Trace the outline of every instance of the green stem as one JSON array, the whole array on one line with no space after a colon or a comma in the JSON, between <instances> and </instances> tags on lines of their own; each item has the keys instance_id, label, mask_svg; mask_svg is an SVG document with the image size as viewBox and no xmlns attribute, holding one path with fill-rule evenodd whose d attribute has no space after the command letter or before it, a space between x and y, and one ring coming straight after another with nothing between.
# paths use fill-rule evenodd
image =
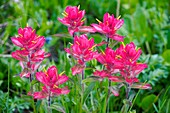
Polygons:
<instances>
[{"instance_id":1,"label":"green stem","mask_svg":"<svg viewBox=\"0 0 170 113\"><path fill-rule=\"evenodd\" d=\"M32 81L32 75L31 73L29 78L31 86L30 87L31 94L33 94L33 87L31 83Z\"/></svg>"},{"instance_id":2,"label":"green stem","mask_svg":"<svg viewBox=\"0 0 170 113\"><path fill-rule=\"evenodd\" d=\"M73 38L73 45L74 43L74 38L76 35L74 32L72 36Z\"/></svg>"},{"instance_id":3,"label":"green stem","mask_svg":"<svg viewBox=\"0 0 170 113\"><path fill-rule=\"evenodd\" d=\"M84 80L85 74L85 69L83 69L81 78L82 89L81 100L80 109L80 113L82 112L83 100L84 88L84 84L82 82ZM82 61L85 65L86 68L86 63L85 63L83 58L82 57Z\"/></svg>"},{"instance_id":4,"label":"green stem","mask_svg":"<svg viewBox=\"0 0 170 113\"><path fill-rule=\"evenodd\" d=\"M119 15L120 5L120 0L117 0L117 4L116 13L116 17L120 16Z\"/></svg>"},{"instance_id":5,"label":"green stem","mask_svg":"<svg viewBox=\"0 0 170 113\"><path fill-rule=\"evenodd\" d=\"M148 41L145 42L147 50L150 55L152 55L152 54Z\"/></svg>"},{"instance_id":6,"label":"green stem","mask_svg":"<svg viewBox=\"0 0 170 113\"><path fill-rule=\"evenodd\" d=\"M82 82L84 79L85 70L83 70L82 73L82 81L81 79L82 87L82 93L84 93L84 84Z\"/></svg>"},{"instance_id":7,"label":"green stem","mask_svg":"<svg viewBox=\"0 0 170 113\"><path fill-rule=\"evenodd\" d=\"M129 99L129 95L131 88L130 89L129 85L127 85L126 94L126 99L128 100Z\"/></svg>"},{"instance_id":8,"label":"green stem","mask_svg":"<svg viewBox=\"0 0 170 113\"><path fill-rule=\"evenodd\" d=\"M49 92L48 101L48 112L51 113L50 104L51 106L51 92Z\"/></svg>"},{"instance_id":9,"label":"green stem","mask_svg":"<svg viewBox=\"0 0 170 113\"><path fill-rule=\"evenodd\" d=\"M10 81L10 64L8 64L8 92L7 105L7 113L10 111L8 111L9 107L9 103L8 105L9 101L9 93Z\"/></svg>"},{"instance_id":10,"label":"green stem","mask_svg":"<svg viewBox=\"0 0 170 113\"><path fill-rule=\"evenodd\" d=\"M109 112L109 103L108 99L109 101L110 90L109 89L111 85L111 81L107 81L109 82L108 89L108 93L106 99L106 109L107 107L106 111ZM106 38L107 36L107 43L106 48L110 47L109 46L109 43L110 39L107 35ZM104 68L103 67L103 69L104 69Z\"/></svg>"},{"instance_id":11,"label":"green stem","mask_svg":"<svg viewBox=\"0 0 170 113\"><path fill-rule=\"evenodd\" d=\"M107 109L107 113L109 113L109 99L110 93L110 89L109 89L111 85L111 81L109 79L108 91L107 100L106 98Z\"/></svg>"},{"instance_id":12,"label":"green stem","mask_svg":"<svg viewBox=\"0 0 170 113\"><path fill-rule=\"evenodd\" d=\"M110 39L107 35L106 38L107 36L107 40L106 43L107 41L106 48L110 47L109 46L109 43Z\"/></svg>"},{"instance_id":13,"label":"green stem","mask_svg":"<svg viewBox=\"0 0 170 113\"><path fill-rule=\"evenodd\" d=\"M36 110L34 99L32 96L32 100L33 112L36 113L37 113Z\"/></svg>"},{"instance_id":14,"label":"green stem","mask_svg":"<svg viewBox=\"0 0 170 113\"><path fill-rule=\"evenodd\" d=\"M137 98L139 94L140 90L139 90L133 101L131 106L129 110L129 112L130 112Z\"/></svg>"},{"instance_id":15,"label":"green stem","mask_svg":"<svg viewBox=\"0 0 170 113\"><path fill-rule=\"evenodd\" d=\"M82 81L81 79L82 86L82 93L84 93L84 84L82 82L84 80L85 74L85 69L83 69L82 74ZM82 59L83 64L84 62L84 64L86 68L86 64L83 58Z\"/></svg>"}]
</instances>

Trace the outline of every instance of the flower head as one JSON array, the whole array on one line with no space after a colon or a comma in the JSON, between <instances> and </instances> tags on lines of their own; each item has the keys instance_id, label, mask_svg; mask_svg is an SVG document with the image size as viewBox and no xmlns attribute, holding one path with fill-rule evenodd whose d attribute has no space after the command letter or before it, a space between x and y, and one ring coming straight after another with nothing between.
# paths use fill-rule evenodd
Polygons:
<instances>
[{"instance_id":1,"label":"flower head","mask_svg":"<svg viewBox=\"0 0 170 113\"><path fill-rule=\"evenodd\" d=\"M78 31L78 27L83 25L84 24L84 20L82 20L85 14L85 10L79 10L79 7L75 6L67 6L64 12L65 13L61 13L64 15L64 18L58 18L59 21L63 24L69 27L68 28L68 29L71 36L73 36L73 33Z\"/></svg>"},{"instance_id":2,"label":"flower head","mask_svg":"<svg viewBox=\"0 0 170 113\"><path fill-rule=\"evenodd\" d=\"M85 35L81 35L80 37L76 36L74 38L74 42L71 46L70 48L65 48L65 51L70 54L75 58L77 59L78 63L78 64L73 67L72 70L73 75L77 74L82 72L85 67L85 62L95 59L98 55L98 52L97 51L93 51L94 47L95 47L98 45L94 43L94 39L93 38L91 39L87 39L89 38Z\"/></svg>"},{"instance_id":3,"label":"flower head","mask_svg":"<svg viewBox=\"0 0 170 113\"><path fill-rule=\"evenodd\" d=\"M105 66L107 68L104 70L100 71L96 70L94 73L95 76L100 76L102 78L106 78L106 77L110 80L116 82L122 82L122 78L117 76L113 76L111 75L115 74L119 72L119 68L120 70L123 66L123 63L116 59L116 55L115 51L110 48L106 48L106 50L104 52L100 53L98 57L96 58L98 62L99 62Z\"/></svg>"},{"instance_id":4,"label":"flower head","mask_svg":"<svg viewBox=\"0 0 170 113\"><path fill-rule=\"evenodd\" d=\"M17 46L18 46L27 50L32 50L41 48L44 44L45 42L45 38L42 36L40 36L36 35L36 31L34 30L30 27L27 27L23 28L19 28L18 31L19 36L17 37L12 37L11 39L13 43Z\"/></svg>"},{"instance_id":5,"label":"flower head","mask_svg":"<svg viewBox=\"0 0 170 113\"><path fill-rule=\"evenodd\" d=\"M116 53L119 58L117 57L117 59L125 65L122 66L124 67L120 69L120 72L121 74L125 79L128 84L132 84L136 82L140 82L139 81L136 77L138 74L146 68L147 68L147 64L143 63L137 63L138 58L139 58L141 53L142 53L141 49L137 49L134 43L132 41L131 43L126 45L127 46L121 45L116 51Z\"/></svg>"},{"instance_id":6,"label":"flower head","mask_svg":"<svg viewBox=\"0 0 170 113\"><path fill-rule=\"evenodd\" d=\"M86 62L96 58L98 56L98 52L97 51L93 51L94 47L98 46L94 43L94 39L92 38L93 39L88 39L86 35L81 35L80 37L76 36L75 36L74 40L74 44L70 46L72 47L68 48L65 48L65 51L70 54L78 60L80 61L78 62Z\"/></svg>"},{"instance_id":7,"label":"flower head","mask_svg":"<svg viewBox=\"0 0 170 113\"><path fill-rule=\"evenodd\" d=\"M122 68L123 64L123 63L118 60L117 60L116 56L117 58L115 51L110 48L106 48L105 52L100 53L100 55L96 58L98 62L99 62L104 65L106 66L104 67L108 68L106 69L113 73L116 73L118 71L116 70Z\"/></svg>"},{"instance_id":8,"label":"flower head","mask_svg":"<svg viewBox=\"0 0 170 113\"><path fill-rule=\"evenodd\" d=\"M98 76L102 78L107 78L112 81L115 82L124 82L130 85L131 86L133 85L134 88L140 88L144 89L151 88L150 85L146 84L143 85L145 86L139 85L140 83L137 77L137 75L141 73L146 67L147 69L147 64L143 63L138 63L137 61L140 56L141 52L142 53L141 49L137 48L133 42L130 42L132 43L126 45L126 46L123 44L117 49L115 51L110 48L106 48L106 49L104 52L100 53L98 57L96 58L98 62L99 62L104 65L106 69L101 71L97 70L94 73L95 76ZM120 76L117 76L117 74L120 74Z\"/></svg>"},{"instance_id":9,"label":"flower head","mask_svg":"<svg viewBox=\"0 0 170 113\"><path fill-rule=\"evenodd\" d=\"M20 64L23 69L23 70L20 75L21 77L26 76L24 77L29 77L29 76L32 71L36 71L39 66L44 59L50 56L50 54L49 53L45 53L45 51L44 50L40 50L34 51L34 53L29 52L31 51L25 50L17 50L14 52L12 52L12 57L15 58L15 59L20 61Z\"/></svg>"},{"instance_id":10,"label":"flower head","mask_svg":"<svg viewBox=\"0 0 170 113\"><path fill-rule=\"evenodd\" d=\"M130 64L136 62L140 56L142 52L140 48L137 48L135 44L132 42L131 43L126 45L126 47L124 44L120 45L120 46L116 51L117 56L120 56L122 58L120 59L124 61L122 62L127 62L125 63Z\"/></svg>"},{"instance_id":11,"label":"flower head","mask_svg":"<svg viewBox=\"0 0 170 113\"><path fill-rule=\"evenodd\" d=\"M97 19L97 22L98 20L99 24L91 24L96 30L97 31L101 33L106 35L108 37L115 40L119 41L123 41L124 36L119 36L121 35L116 34L116 31L123 25L124 21L124 20L117 18L115 18L113 14L111 16L109 13L105 13L103 18L103 22L102 22Z\"/></svg>"},{"instance_id":12,"label":"flower head","mask_svg":"<svg viewBox=\"0 0 170 113\"><path fill-rule=\"evenodd\" d=\"M21 50L17 50L14 52L12 52L12 57L20 61L20 64L23 69L23 70L20 75L21 77L25 76L26 77L30 77L30 74L35 72L38 68L41 63L44 59L45 58L50 56L50 54L49 53L45 53L45 51L41 49L45 42L45 38L42 36L38 36L35 31L30 27L27 27L23 28L19 28L18 31L19 36L17 37L12 37L11 39L13 43L17 46L21 47Z\"/></svg>"},{"instance_id":13,"label":"flower head","mask_svg":"<svg viewBox=\"0 0 170 113\"><path fill-rule=\"evenodd\" d=\"M36 79L42 83L43 85L44 83L44 85L41 92L36 92L32 95L34 95L34 98L40 99L48 97L49 95L51 96L64 94L68 94L69 92L68 88L67 87L63 88L59 88L60 85L68 81L69 78L65 75L61 74L58 74L57 68L55 66L51 66L47 71L48 72L37 72L36 75Z\"/></svg>"}]
</instances>

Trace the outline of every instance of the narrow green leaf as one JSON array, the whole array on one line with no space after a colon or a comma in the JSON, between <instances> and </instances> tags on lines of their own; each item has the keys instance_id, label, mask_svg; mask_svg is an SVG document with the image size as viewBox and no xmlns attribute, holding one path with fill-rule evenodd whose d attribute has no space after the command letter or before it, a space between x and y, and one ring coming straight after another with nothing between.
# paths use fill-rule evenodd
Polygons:
<instances>
[{"instance_id":1,"label":"narrow green leaf","mask_svg":"<svg viewBox=\"0 0 170 113\"><path fill-rule=\"evenodd\" d=\"M65 113L66 113L64 108L60 105L56 103L54 104L53 104L49 107L52 109L54 109L60 112Z\"/></svg>"},{"instance_id":2,"label":"narrow green leaf","mask_svg":"<svg viewBox=\"0 0 170 113\"><path fill-rule=\"evenodd\" d=\"M82 81L83 83L90 82L94 82L99 80L100 82L101 78L97 76L91 76L87 78Z\"/></svg>"},{"instance_id":3,"label":"narrow green leaf","mask_svg":"<svg viewBox=\"0 0 170 113\"><path fill-rule=\"evenodd\" d=\"M90 83L90 84L85 90L83 98L83 104L87 98L88 97L90 93L93 89L96 83L94 82Z\"/></svg>"}]
</instances>

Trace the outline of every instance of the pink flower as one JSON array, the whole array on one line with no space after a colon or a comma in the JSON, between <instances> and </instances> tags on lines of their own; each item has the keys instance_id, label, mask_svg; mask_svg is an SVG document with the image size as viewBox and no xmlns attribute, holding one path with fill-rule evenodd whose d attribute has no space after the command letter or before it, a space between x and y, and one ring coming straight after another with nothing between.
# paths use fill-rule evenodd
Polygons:
<instances>
[{"instance_id":1,"label":"pink flower","mask_svg":"<svg viewBox=\"0 0 170 113\"><path fill-rule=\"evenodd\" d=\"M81 35L80 37L76 36L75 36L74 40L74 44L69 48L65 48L65 51L70 54L78 60L80 61L78 62L86 62L96 58L98 56L98 52L97 51L93 51L94 47L98 46L94 43L94 39L93 38L89 40L88 39L86 35Z\"/></svg>"},{"instance_id":2,"label":"pink flower","mask_svg":"<svg viewBox=\"0 0 170 113\"><path fill-rule=\"evenodd\" d=\"M17 37L12 37L11 39L13 43L17 46L18 46L22 48L21 50L17 50L14 52L12 52L12 57L20 61L20 64L23 69L23 70L20 75L21 77L25 76L26 77L30 77L30 74L36 73L35 72L38 68L41 63L44 59L45 58L50 56L50 54L49 53L45 53L45 51L41 49L45 42L45 38L42 36L37 36L36 32L30 27L26 27L24 28L19 28L18 31L19 36Z\"/></svg>"},{"instance_id":3,"label":"pink flower","mask_svg":"<svg viewBox=\"0 0 170 113\"><path fill-rule=\"evenodd\" d=\"M142 53L141 49L137 49L134 43L132 41L131 43L126 45L125 47L125 45L121 45L116 51L117 57L116 56L117 60L118 60L124 64L123 66L124 67L120 69L120 74L124 77L126 82L131 85L132 84L136 82L140 82L139 81L136 77L140 72L146 68L147 68L147 64L141 63L137 63L138 58L139 58L141 53Z\"/></svg>"},{"instance_id":4,"label":"pink flower","mask_svg":"<svg viewBox=\"0 0 170 113\"><path fill-rule=\"evenodd\" d=\"M77 64L71 68L73 76L74 75L79 74L84 70L85 66L85 64Z\"/></svg>"},{"instance_id":5,"label":"pink flower","mask_svg":"<svg viewBox=\"0 0 170 113\"><path fill-rule=\"evenodd\" d=\"M103 22L102 22L97 19L97 22L98 20L99 24L91 24L91 26L93 26L96 30L97 31L100 33L105 34L107 37L117 41L123 41L124 37L125 36L121 36L117 34L116 35L116 31L123 25L124 21L124 20L117 18L115 18L113 14L111 16L109 13L105 13L103 18Z\"/></svg>"},{"instance_id":6,"label":"pink flower","mask_svg":"<svg viewBox=\"0 0 170 113\"><path fill-rule=\"evenodd\" d=\"M130 64L136 62L140 56L142 52L140 48L137 49L134 43L132 41L131 43L126 45L126 46L122 44L123 45L119 45L121 46L116 50L117 58L124 62L125 63L126 61L126 64Z\"/></svg>"},{"instance_id":7,"label":"pink flower","mask_svg":"<svg viewBox=\"0 0 170 113\"><path fill-rule=\"evenodd\" d=\"M11 52L13 53L11 54L13 58L15 58L17 60L23 61L27 62L28 60L29 51L25 50L16 50L15 52Z\"/></svg>"},{"instance_id":8,"label":"pink flower","mask_svg":"<svg viewBox=\"0 0 170 113\"><path fill-rule=\"evenodd\" d=\"M151 85L146 83L147 84L143 83L135 83L131 85L131 88L142 89L152 89Z\"/></svg>"},{"instance_id":9,"label":"pink flower","mask_svg":"<svg viewBox=\"0 0 170 113\"><path fill-rule=\"evenodd\" d=\"M110 73L105 70L100 71L96 70L93 74L96 76L101 76L99 77L103 78L111 76L111 73Z\"/></svg>"},{"instance_id":10,"label":"pink flower","mask_svg":"<svg viewBox=\"0 0 170 113\"><path fill-rule=\"evenodd\" d=\"M23 70L20 75L21 77L26 76L24 77L29 77L29 76L31 73L32 72L36 71L39 66L41 63L45 58L50 56L50 54L49 53L45 53L44 50L40 50L34 51L34 53L29 52L31 51L25 50L17 50L14 52L12 52L12 57L20 61L20 64L23 69Z\"/></svg>"},{"instance_id":11,"label":"pink flower","mask_svg":"<svg viewBox=\"0 0 170 113\"><path fill-rule=\"evenodd\" d=\"M122 77L118 76L112 76L112 73L107 70L104 70L100 71L96 70L93 74L96 76L98 76L102 78L102 79L107 78L112 81L115 82L123 82L123 81Z\"/></svg>"},{"instance_id":12,"label":"pink flower","mask_svg":"<svg viewBox=\"0 0 170 113\"><path fill-rule=\"evenodd\" d=\"M58 74L57 68L55 66L51 66L47 71L48 72L37 72L36 75L36 79L42 83L43 85L44 83L44 85L41 92L36 92L32 95L34 95L34 98L39 99L45 98L49 96L49 95L51 96L64 94L68 94L69 92L68 88L67 87L63 88L59 88L60 85L68 81L69 78L65 75L61 74Z\"/></svg>"},{"instance_id":13,"label":"pink flower","mask_svg":"<svg viewBox=\"0 0 170 113\"><path fill-rule=\"evenodd\" d=\"M59 21L63 24L69 27L68 28L68 29L71 36L73 36L74 32L77 32L78 31L78 27L83 25L84 24L84 20L81 19L83 18L85 14L85 10L79 10L79 7L75 6L67 6L63 14L64 16L64 18L60 19L62 18L58 18Z\"/></svg>"},{"instance_id":14,"label":"pink flower","mask_svg":"<svg viewBox=\"0 0 170 113\"><path fill-rule=\"evenodd\" d=\"M141 52L142 53L141 49L137 48L133 42L130 42L132 43L126 45L122 45L117 49L115 51L110 48L106 48L105 52L100 53L98 57L96 58L98 62L99 62L104 65L106 69L101 71L96 70L94 73L95 76L99 76L102 78L107 78L112 81L115 82L124 82L130 85L130 86L137 83L140 83L137 77L137 75L141 73L146 67L147 69L147 64L143 63L138 63L137 61L140 56ZM151 88L148 86L149 87L144 87L145 85L144 86L140 88ZM140 86L134 85L135 88L137 88ZM117 76L117 74L120 74L120 76Z\"/></svg>"},{"instance_id":15,"label":"pink flower","mask_svg":"<svg viewBox=\"0 0 170 113\"><path fill-rule=\"evenodd\" d=\"M38 92L34 92L33 96L35 100L36 99L42 99L46 98L50 96L50 97L54 96L58 96L63 94L67 94L71 91L70 90L69 91L67 87L63 88L55 88L51 89L50 94L48 88L45 86L43 86L42 89L42 91Z\"/></svg>"},{"instance_id":16,"label":"pink flower","mask_svg":"<svg viewBox=\"0 0 170 113\"><path fill-rule=\"evenodd\" d=\"M105 52L100 53L100 55L96 58L98 62L99 62L104 65L106 66L104 67L108 68L106 69L112 73L117 73L118 69L121 69L123 67L123 63L121 61L117 60L115 51L110 48L106 48Z\"/></svg>"},{"instance_id":17,"label":"pink flower","mask_svg":"<svg viewBox=\"0 0 170 113\"><path fill-rule=\"evenodd\" d=\"M106 48L105 52L103 52L100 54L99 55L96 59L97 59L97 61L104 65L106 68L105 70L100 71L96 70L94 73L95 76L100 76L102 78L107 78L112 81L115 82L123 82L122 78L118 76L113 76L111 75L115 74L119 72L119 68L120 70L123 66L123 63L116 59L116 55L115 51L110 48Z\"/></svg>"},{"instance_id":18,"label":"pink flower","mask_svg":"<svg viewBox=\"0 0 170 113\"><path fill-rule=\"evenodd\" d=\"M17 46L22 47L20 48L25 48L27 50L32 50L41 48L44 44L45 42L45 38L42 36L38 36L36 35L36 31L34 30L30 27L24 27L26 28L21 29L23 28L19 28L18 31L19 36L17 37L12 37L11 39L13 43Z\"/></svg>"},{"instance_id":19,"label":"pink flower","mask_svg":"<svg viewBox=\"0 0 170 113\"><path fill-rule=\"evenodd\" d=\"M58 18L58 19L60 22L68 27L68 30L71 36L74 36L72 35L76 32L91 32L93 33L97 31L92 27L88 26L81 26L84 24L85 18L83 20L83 18L85 14L85 10L79 10L79 5L78 7L76 6L67 6L64 12L65 13L61 13L64 15L64 18Z\"/></svg>"},{"instance_id":20,"label":"pink flower","mask_svg":"<svg viewBox=\"0 0 170 113\"><path fill-rule=\"evenodd\" d=\"M95 59L97 56L98 58L98 53L97 51L93 51L94 47L97 46L94 42L94 39L93 38L89 40L88 39L86 35L81 35L80 37L76 36L74 38L74 42L73 46L72 44L70 48L65 48L65 51L73 56L73 57L77 59L78 63L77 65L72 68L72 71L73 75L77 74L82 72L85 67L85 62Z\"/></svg>"}]
</instances>

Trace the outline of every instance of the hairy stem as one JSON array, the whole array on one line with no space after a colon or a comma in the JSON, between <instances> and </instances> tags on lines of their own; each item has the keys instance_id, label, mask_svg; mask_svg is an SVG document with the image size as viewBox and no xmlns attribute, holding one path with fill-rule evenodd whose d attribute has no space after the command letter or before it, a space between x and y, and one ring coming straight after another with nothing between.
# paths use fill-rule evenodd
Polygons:
<instances>
[{"instance_id":1,"label":"hairy stem","mask_svg":"<svg viewBox=\"0 0 170 113\"><path fill-rule=\"evenodd\" d=\"M33 87L31 83L33 79L32 80L32 75L31 73L29 78L30 82L31 85L30 88L31 96L33 93Z\"/></svg>"},{"instance_id":2,"label":"hairy stem","mask_svg":"<svg viewBox=\"0 0 170 113\"><path fill-rule=\"evenodd\" d=\"M48 101L48 112L51 113L50 104L51 106L51 92L49 92Z\"/></svg>"},{"instance_id":3,"label":"hairy stem","mask_svg":"<svg viewBox=\"0 0 170 113\"><path fill-rule=\"evenodd\" d=\"M74 38L76 35L74 32L72 36L73 38L73 42L72 42L74 45Z\"/></svg>"},{"instance_id":4,"label":"hairy stem","mask_svg":"<svg viewBox=\"0 0 170 113\"><path fill-rule=\"evenodd\" d=\"M84 75L85 71L83 69L82 74L82 81L84 79ZM82 82L82 90L84 93L84 84Z\"/></svg>"},{"instance_id":5,"label":"hairy stem","mask_svg":"<svg viewBox=\"0 0 170 113\"><path fill-rule=\"evenodd\" d=\"M130 89L129 85L127 85L126 94L126 99L128 100L129 99L129 95L131 88Z\"/></svg>"},{"instance_id":6,"label":"hairy stem","mask_svg":"<svg viewBox=\"0 0 170 113\"><path fill-rule=\"evenodd\" d=\"M106 111L109 112L109 101L110 89L109 89L111 85L111 81L109 79L108 83L109 81L108 90L108 94L106 98L106 107L107 107ZM110 47L109 46L109 43L110 39L107 35L106 38L107 36L107 43L106 48ZM104 68L103 67L103 69L104 69Z\"/></svg>"},{"instance_id":7,"label":"hairy stem","mask_svg":"<svg viewBox=\"0 0 170 113\"><path fill-rule=\"evenodd\" d=\"M85 68L84 70L83 68L81 81L82 85L82 92L84 92L84 83L83 85L82 80L84 80L85 72ZM82 61L85 65L86 68L86 65L83 58L82 57Z\"/></svg>"},{"instance_id":8,"label":"hairy stem","mask_svg":"<svg viewBox=\"0 0 170 113\"><path fill-rule=\"evenodd\" d=\"M107 113L109 113L109 99L110 93L110 89L109 89L111 85L111 81L109 79L108 91L107 100L106 98L107 109Z\"/></svg>"},{"instance_id":9,"label":"hairy stem","mask_svg":"<svg viewBox=\"0 0 170 113\"><path fill-rule=\"evenodd\" d=\"M109 46L109 43L110 39L107 35L106 38L107 36L107 40L106 43L107 41L106 48L110 47Z\"/></svg>"}]
</instances>

